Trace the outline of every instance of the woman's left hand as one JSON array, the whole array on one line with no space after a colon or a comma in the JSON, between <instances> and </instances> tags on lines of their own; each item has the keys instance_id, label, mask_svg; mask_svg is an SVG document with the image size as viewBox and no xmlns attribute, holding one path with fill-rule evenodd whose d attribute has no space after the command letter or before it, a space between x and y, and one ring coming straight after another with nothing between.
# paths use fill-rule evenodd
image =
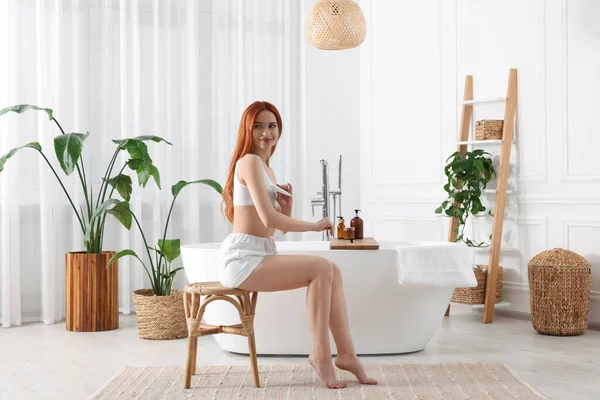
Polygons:
<instances>
[{"instance_id":1,"label":"woman's left hand","mask_svg":"<svg viewBox=\"0 0 600 400\"><path fill-rule=\"evenodd\" d=\"M287 215L291 212L293 201L293 197L287 196L277 192L276 200L280 205L283 213ZM288 183L283 185L277 184L277 186L284 190L293 195L292 189L292 185Z\"/></svg>"}]
</instances>

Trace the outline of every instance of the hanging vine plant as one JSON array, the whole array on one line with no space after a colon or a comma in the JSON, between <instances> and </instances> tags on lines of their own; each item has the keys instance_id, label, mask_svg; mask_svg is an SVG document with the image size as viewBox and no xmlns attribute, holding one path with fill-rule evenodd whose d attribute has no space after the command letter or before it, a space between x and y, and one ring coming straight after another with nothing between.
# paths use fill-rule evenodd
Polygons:
<instances>
[{"instance_id":1,"label":"hanging vine plant","mask_svg":"<svg viewBox=\"0 0 600 400\"><path fill-rule=\"evenodd\" d=\"M454 231L457 235L456 243L460 241L472 247L487 247L490 243L478 242L465 237L464 229L469 216L483 216L487 208L481 204L480 196L490 180L497 175L489 153L477 148L471 152L467 151L464 155L457 151L448 158L444 171L448 181L444 187L449 197L435 210L435 214L442 214L449 217L457 217L457 226ZM490 209L486 214L493 215Z\"/></svg>"}]
</instances>

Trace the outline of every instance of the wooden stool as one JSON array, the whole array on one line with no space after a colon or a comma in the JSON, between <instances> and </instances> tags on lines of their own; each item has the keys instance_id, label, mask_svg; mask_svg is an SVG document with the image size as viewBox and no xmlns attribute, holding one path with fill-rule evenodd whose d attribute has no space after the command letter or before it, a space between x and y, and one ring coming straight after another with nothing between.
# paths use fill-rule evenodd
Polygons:
<instances>
[{"instance_id":1,"label":"wooden stool","mask_svg":"<svg viewBox=\"0 0 600 400\"><path fill-rule=\"evenodd\" d=\"M253 375L254 387L260 387L253 325L257 298L257 293L238 289L223 287L220 282L199 282L185 286L183 299L188 330L188 348L185 381L185 388L189 389L191 385L191 375L196 374L197 340L199 336L218 334L222 333L239 335L248 337L249 353ZM215 300L224 300L235 306L240 316L241 324L226 326L217 326L202 324L201 320L207 305ZM228 295L236 295L237 301ZM200 300L205 295L204 301Z\"/></svg>"}]
</instances>

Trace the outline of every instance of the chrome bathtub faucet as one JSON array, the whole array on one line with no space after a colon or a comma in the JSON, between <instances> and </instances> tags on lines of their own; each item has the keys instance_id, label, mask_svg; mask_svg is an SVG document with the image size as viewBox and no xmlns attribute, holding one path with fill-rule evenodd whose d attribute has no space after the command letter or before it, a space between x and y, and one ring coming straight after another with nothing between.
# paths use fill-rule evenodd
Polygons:
<instances>
[{"instance_id":1,"label":"chrome bathtub faucet","mask_svg":"<svg viewBox=\"0 0 600 400\"><path fill-rule=\"evenodd\" d=\"M322 218L328 217L332 220L334 232L335 231L337 212L337 205L339 205L339 209L341 214L341 198L342 192L341 188L342 174L342 155L340 155L338 167L338 188L332 191L329 186L329 176L328 163L323 159L320 160L321 166L321 191L317 192L318 197L311 198L312 215L315 216L314 209L315 206L320 206L322 209ZM330 240L329 231L322 231L322 240ZM333 204L333 214L330 213L330 204ZM333 198L331 203L330 196Z\"/></svg>"}]
</instances>

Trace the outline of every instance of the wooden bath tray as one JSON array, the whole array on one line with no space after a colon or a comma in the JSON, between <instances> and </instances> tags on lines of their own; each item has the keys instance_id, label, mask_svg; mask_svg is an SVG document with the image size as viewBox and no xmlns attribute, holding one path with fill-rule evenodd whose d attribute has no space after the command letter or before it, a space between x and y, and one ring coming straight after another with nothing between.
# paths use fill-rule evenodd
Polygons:
<instances>
[{"instance_id":1,"label":"wooden bath tray","mask_svg":"<svg viewBox=\"0 0 600 400\"><path fill-rule=\"evenodd\" d=\"M340 249L349 250L375 250L379 249L379 245L375 239L370 237L365 237L362 239L354 239L352 242L349 240L333 238L330 239L330 249L335 250L342 250Z\"/></svg>"}]
</instances>

